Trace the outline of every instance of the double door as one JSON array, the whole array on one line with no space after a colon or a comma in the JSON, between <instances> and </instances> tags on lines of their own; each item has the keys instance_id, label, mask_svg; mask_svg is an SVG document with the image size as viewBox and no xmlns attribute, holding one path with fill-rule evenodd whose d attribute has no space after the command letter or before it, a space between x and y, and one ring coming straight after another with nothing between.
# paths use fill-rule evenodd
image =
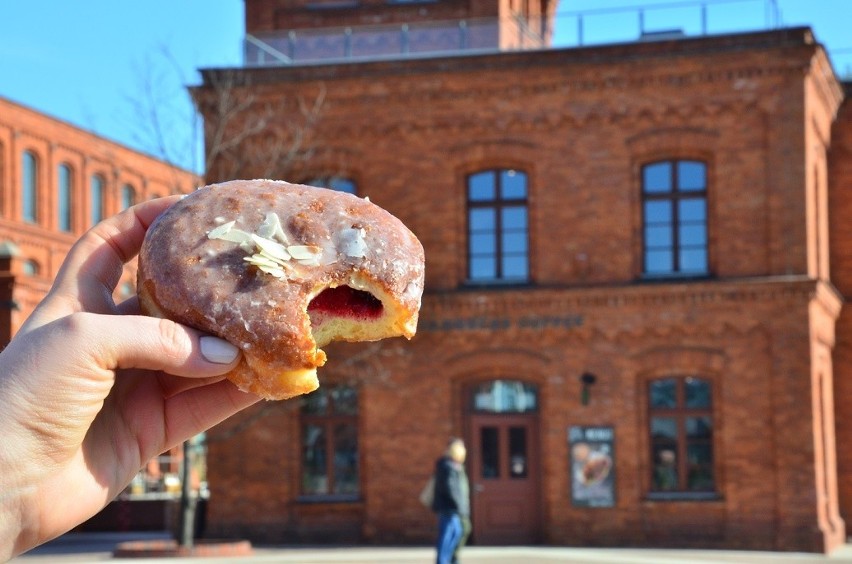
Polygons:
<instances>
[{"instance_id":1,"label":"double door","mask_svg":"<svg viewBox=\"0 0 852 564\"><path fill-rule=\"evenodd\" d=\"M540 474L536 415L526 414L474 414L469 416L470 443L469 454L469 464L472 504L473 540L478 545L532 544L539 541L541 516L539 481Z\"/></svg>"}]
</instances>

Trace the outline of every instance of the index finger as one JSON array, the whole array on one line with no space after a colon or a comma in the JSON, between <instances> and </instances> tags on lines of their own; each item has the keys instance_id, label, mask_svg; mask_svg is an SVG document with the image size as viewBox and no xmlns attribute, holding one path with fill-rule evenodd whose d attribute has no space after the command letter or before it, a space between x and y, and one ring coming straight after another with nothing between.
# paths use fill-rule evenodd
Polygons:
<instances>
[{"instance_id":1,"label":"index finger","mask_svg":"<svg viewBox=\"0 0 852 564\"><path fill-rule=\"evenodd\" d=\"M22 329L31 329L62 316L81 311L97 313L115 313L115 305L112 299L112 293L121 276L123 265L137 255L148 228L157 217L181 197L176 195L147 201L131 207L118 214L99 223L82 236L74 245L62 265L50 291Z\"/></svg>"}]
</instances>

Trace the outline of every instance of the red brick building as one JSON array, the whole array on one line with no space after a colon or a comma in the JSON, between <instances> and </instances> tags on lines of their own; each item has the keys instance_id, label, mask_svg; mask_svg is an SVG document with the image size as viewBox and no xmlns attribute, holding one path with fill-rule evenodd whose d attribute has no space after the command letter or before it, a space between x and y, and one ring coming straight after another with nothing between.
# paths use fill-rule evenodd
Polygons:
<instances>
[{"instance_id":1,"label":"red brick building","mask_svg":"<svg viewBox=\"0 0 852 564\"><path fill-rule=\"evenodd\" d=\"M176 193L188 193L200 184L198 176L12 101L0 98L0 293L0 340L4 346L46 294L72 244L96 222L140 201ZM109 528L139 526L143 520L150 518L151 526L163 528L163 500L158 500L151 519L151 511L125 511L126 519L118 519L112 514ZM148 490L164 490L164 473L177 472L179 459L167 456L148 465L152 472L140 474L140 480L148 477ZM120 301L135 294L135 262L128 264L116 290L116 300ZM135 495L140 500L153 496Z\"/></svg>"},{"instance_id":2,"label":"red brick building","mask_svg":"<svg viewBox=\"0 0 852 564\"><path fill-rule=\"evenodd\" d=\"M412 342L328 346L329 362L321 371L321 389L300 401L261 404L210 433L210 535L243 535L262 541L312 540L423 543L433 540L434 518L416 499L448 437L462 435L468 443L475 543L543 543L598 546L653 545L828 551L845 541L845 520L852 512L852 454L836 445L852 443L852 322L842 304L852 285L852 200L852 111L823 48L808 28L547 50L556 1L331 2L246 0L246 67L206 70L196 94L211 132L220 125L210 103L220 87L262 109L284 100L324 98L319 118L307 134L312 151L288 168L288 181L326 181L385 206L414 230L427 250L427 283L418 335ZM258 168L224 155L212 163L213 181L259 175ZM281 110L264 133L244 142L237 152L250 153L270 141L292 116Z\"/></svg>"},{"instance_id":3,"label":"red brick building","mask_svg":"<svg viewBox=\"0 0 852 564\"><path fill-rule=\"evenodd\" d=\"M0 297L1 307L12 313L1 316L0 336L5 344L45 295L70 247L93 224L137 202L174 193L187 193L195 188L199 181L196 175L9 100L0 98L0 256L4 295ZM117 291L120 299L135 293L135 266L129 265Z\"/></svg>"}]
</instances>

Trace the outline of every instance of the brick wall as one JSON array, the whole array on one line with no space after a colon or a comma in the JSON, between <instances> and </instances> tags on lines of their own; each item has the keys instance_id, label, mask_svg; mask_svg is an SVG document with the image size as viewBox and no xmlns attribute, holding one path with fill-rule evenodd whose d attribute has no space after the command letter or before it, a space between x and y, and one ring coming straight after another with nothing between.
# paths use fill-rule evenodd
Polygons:
<instances>
[{"instance_id":1,"label":"brick wall","mask_svg":"<svg viewBox=\"0 0 852 564\"><path fill-rule=\"evenodd\" d=\"M64 258L74 241L92 226L90 180L94 174L104 179L103 213L105 218L122 210L122 191L126 185L132 188L136 202L164 195L189 192L197 187L199 180L195 175L14 102L0 98L0 243L13 242L18 251L11 264L12 272L17 276L13 293L18 309L10 310L12 333L16 331L46 293ZM23 154L27 151L34 155L37 163L37 223L24 222L21 203ZM58 168L60 164L69 165L71 172L71 231L61 231L58 216ZM119 284L117 298L124 299L135 292L135 267L129 265ZM27 262L38 271L32 275L24 270Z\"/></svg>"},{"instance_id":2,"label":"brick wall","mask_svg":"<svg viewBox=\"0 0 852 564\"><path fill-rule=\"evenodd\" d=\"M503 55L245 70L240 76L260 101L327 93L318 124L311 132L312 158L293 166L285 178L297 181L333 173L355 180L360 194L396 213L421 239L427 255L427 288L418 336L410 343L381 344L388 352L346 377L342 368L359 348L335 348L320 376L323 383L350 376L361 383L359 426L362 501L350 506L308 507L298 499L299 432L297 411L258 420L211 450L211 529L223 533L237 531L263 538L300 538L324 526L331 538L358 530L364 539L380 542L428 542L434 518L418 504L416 497L448 435L470 436L466 394L473 383L496 378L520 379L540 386L540 538L551 543L573 545L660 545L829 551L845 538L836 498L848 499L848 461L842 456L840 479L834 471L833 403L841 397L830 356L841 300L827 282L828 180L826 152L842 91L807 29L680 41ZM719 493L714 499L668 502L648 497L647 379L686 373L711 380L714 392L714 467ZM700 159L708 164L710 281L643 281L640 170L645 162L671 158ZM528 173L531 285L523 289L466 287L466 174L492 167L515 168ZM571 506L566 431L570 425L613 425L616 435L617 506L608 510ZM578 377L588 370L598 375L588 407L580 402ZM256 444L262 454L248 459L245 444ZM241 168L237 175L251 178L256 170ZM249 489L236 487L235 480L251 480ZM204 72L209 85L217 71Z\"/></svg>"},{"instance_id":3,"label":"brick wall","mask_svg":"<svg viewBox=\"0 0 852 564\"><path fill-rule=\"evenodd\" d=\"M829 154L830 170L829 210L831 250L830 261L832 282L845 299L852 295L852 227L852 202L848 197L852 182L852 105L847 98L840 110L832 131L832 142ZM841 513L846 520L852 517L852 453L847 445L852 444L852 407L849 403L852 396L852 312L845 306L837 322L837 340L833 356L834 368L834 392L836 408L835 412L837 435L837 443L841 447L836 451L839 479L839 499Z\"/></svg>"}]
</instances>

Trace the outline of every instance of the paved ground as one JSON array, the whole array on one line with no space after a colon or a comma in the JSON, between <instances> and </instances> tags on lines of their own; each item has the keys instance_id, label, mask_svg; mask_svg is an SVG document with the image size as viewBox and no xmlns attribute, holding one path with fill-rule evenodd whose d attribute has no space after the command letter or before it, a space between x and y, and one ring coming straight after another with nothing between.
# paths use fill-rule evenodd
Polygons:
<instances>
[{"instance_id":1,"label":"paved ground","mask_svg":"<svg viewBox=\"0 0 852 564\"><path fill-rule=\"evenodd\" d=\"M852 545L847 545L827 556L796 553L631 549L596 549L549 547L467 547L462 554L462 564L550 564L557 562L580 564L834 564L852 564ZM259 564L263 563L306 564L431 564L434 560L434 551L428 547L255 547L254 556L225 558L135 558L129 561L135 564L177 562L184 564ZM55 563L59 564L102 562L112 560L112 551L117 543L129 539L108 534L70 534L11 561L15 564Z\"/></svg>"}]
</instances>

